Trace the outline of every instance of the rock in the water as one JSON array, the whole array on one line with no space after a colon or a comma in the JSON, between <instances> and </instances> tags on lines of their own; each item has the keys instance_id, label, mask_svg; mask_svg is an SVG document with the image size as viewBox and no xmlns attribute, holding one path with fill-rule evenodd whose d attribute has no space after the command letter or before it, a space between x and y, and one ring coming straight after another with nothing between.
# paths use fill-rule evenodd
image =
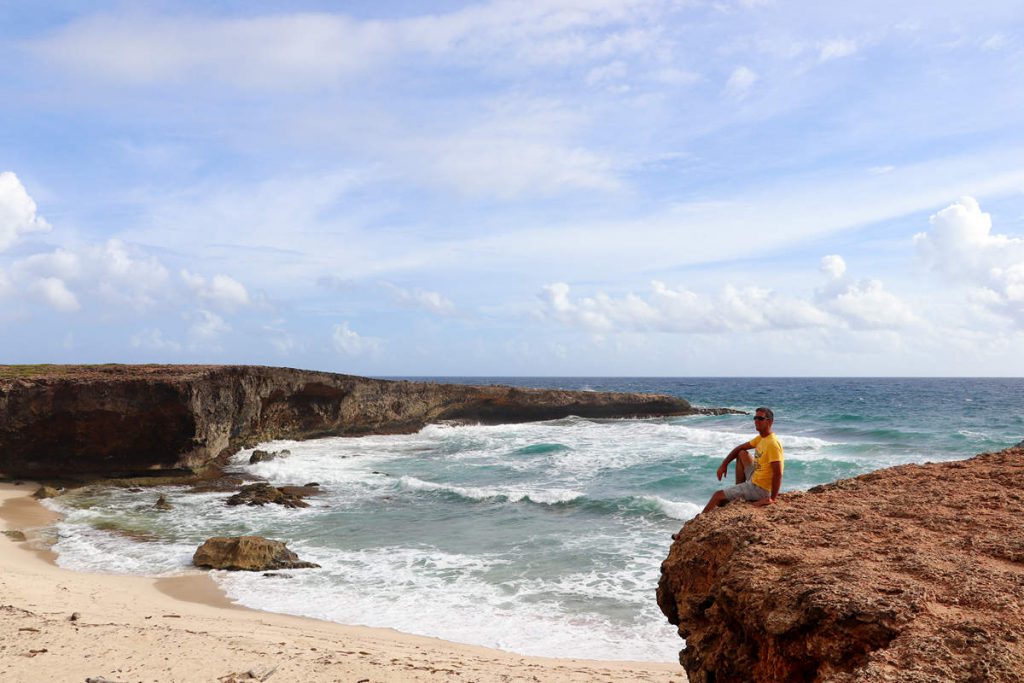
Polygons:
<instances>
[{"instance_id":1,"label":"rock in the water","mask_svg":"<svg viewBox=\"0 0 1024 683\"><path fill-rule=\"evenodd\" d=\"M19 530L4 530L2 533L8 537L13 541L18 542L25 542L27 538L23 531Z\"/></svg>"},{"instance_id":2,"label":"rock in the water","mask_svg":"<svg viewBox=\"0 0 1024 683\"><path fill-rule=\"evenodd\" d=\"M240 491L226 500L228 506L240 505L261 506L269 503L281 505L290 508L300 508L309 507L309 504L304 501L301 496L293 491L287 492L266 482L260 482L241 487Z\"/></svg>"},{"instance_id":3,"label":"rock in the water","mask_svg":"<svg viewBox=\"0 0 1024 683\"><path fill-rule=\"evenodd\" d=\"M165 511L173 509L173 506L167 500L165 495L161 494L158 499L154 505L155 510L156 509Z\"/></svg>"},{"instance_id":4,"label":"rock in the water","mask_svg":"<svg viewBox=\"0 0 1024 683\"><path fill-rule=\"evenodd\" d=\"M273 460L278 454L258 449L253 451L249 460L249 464L255 464L261 462Z\"/></svg>"},{"instance_id":5,"label":"rock in the water","mask_svg":"<svg viewBox=\"0 0 1024 683\"><path fill-rule=\"evenodd\" d=\"M243 536L239 537L216 537L208 539L198 548L193 557L193 564L197 566L218 569L252 571L265 571L283 569L320 568L316 564L299 560L298 556L287 548L285 543L256 536Z\"/></svg>"},{"instance_id":6,"label":"rock in the water","mask_svg":"<svg viewBox=\"0 0 1024 683\"><path fill-rule=\"evenodd\" d=\"M60 491L55 488L48 486L42 486L33 493L33 497L37 499L44 499L56 497L60 495Z\"/></svg>"},{"instance_id":7,"label":"rock in the water","mask_svg":"<svg viewBox=\"0 0 1024 683\"><path fill-rule=\"evenodd\" d=\"M1015 448L962 461L900 466L782 496L778 504L762 508L736 502L686 522L663 565L657 595L659 606L687 643L679 656L691 683L718 681L804 681L808 683L877 683L941 681L1022 681L1024 668L1024 516L1024 449Z\"/></svg>"}]
</instances>

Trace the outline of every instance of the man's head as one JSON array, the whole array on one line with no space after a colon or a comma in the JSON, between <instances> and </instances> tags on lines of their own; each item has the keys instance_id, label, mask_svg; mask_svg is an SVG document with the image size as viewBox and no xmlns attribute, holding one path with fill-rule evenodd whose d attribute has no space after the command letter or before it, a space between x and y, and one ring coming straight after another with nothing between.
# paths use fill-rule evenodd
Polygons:
<instances>
[{"instance_id":1,"label":"man's head","mask_svg":"<svg viewBox=\"0 0 1024 683\"><path fill-rule=\"evenodd\" d=\"M774 416L773 411L767 407L760 407L755 410L754 420L757 431L762 435L766 435L771 433Z\"/></svg>"}]
</instances>

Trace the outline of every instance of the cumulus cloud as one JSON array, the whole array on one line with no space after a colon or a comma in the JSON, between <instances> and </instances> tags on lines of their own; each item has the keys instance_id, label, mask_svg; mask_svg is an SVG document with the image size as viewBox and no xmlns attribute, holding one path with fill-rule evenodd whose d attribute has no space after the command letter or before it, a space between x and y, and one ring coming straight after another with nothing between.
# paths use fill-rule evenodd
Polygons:
<instances>
[{"instance_id":1,"label":"cumulus cloud","mask_svg":"<svg viewBox=\"0 0 1024 683\"><path fill-rule=\"evenodd\" d=\"M572 298L569 284L555 283L544 286L540 297L544 304L542 314L565 324L598 334L614 332L641 332L694 333L749 332L822 326L828 324L829 316L808 302L761 288L726 286L715 296L702 295L686 289L674 289L661 282L651 282L651 291L645 295L630 293L617 297L600 292L590 297Z\"/></svg>"},{"instance_id":2,"label":"cumulus cloud","mask_svg":"<svg viewBox=\"0 0 1024 683\"><path fill-rule=\"evenodd\" d=\"M192 323L188 332L192 349L217 348L216 341L225 334L231 331L231 327L218 314L202 309L192 316Z\"/></svg>"},{"instance_id":3,"label":"cumulus cloud","mask_svg":"<svg viewBox=\"0 0 1024 683\"><path fill-rule=\"evenodd\" d=\"M345 355L354 356L377 352L380 347L380 340L375 338L361 336L355 331L351 329L347 320L334 326L332 334L332 342L336 351Z\"/></svg>"},{"instance_id":4,"label":"cumulus cloud","mask_svg":"<svg viewBox=\"0 0 1024 683\"><path fill-rule=\"evenodd\" d=\"M439 315L451 315L457 312L455 304L448 298L437 292L419 289L408 290L386 282L380 284L386 289L391 292L395 299L404 305L423 309Z\"/></svg>"},{"instance_id":5,"label":"cumulus cloud","mask_svg":"<svg viewBox=\"0 0 1024 683\"><path fill-rule=\"evenodd\" d=\"M909 306L898 297L885 289L881 281L872 279L852 280L847 277L847 265L841 255L825 255L820 261L820 271L828 277L828 282L816 292L815 301L819 308L830 313L847 327L862 330L876 330L897 329L921 322Z\"/></svg>"},{"instance_id":6,"label":"cumulus cloud","mask_svg":"<svg viewBox=\"0 0 1024 683\"><path fill-rule=\"evenodd\" d=\"M562 281L545 285L539 296L543 304L540 315L598 335L615 332L658 332L688 334L707 334L812 329L895 330L921 322L908 305L876 280L852 280L847 277L845 260L839 255L827 255L821 261L821 271L827 276L827 283L808 298L790 295L759 287L726 285L714 294L702 294L683 288L673 288L655 280L647 294L628 293L617 297L599 291L592 296L572 297L570 286Z\"/></svg>"},{"instance_id":7,"label":"cumulus cloud","mask_svg":"<svg viewBox=\"0 0 1024 683\"><path fill-rule=\"evenodd\" d=\"M736 99L742 99L746 97L754 84L758 79L758 74L748 67L740 65L733 70L725 86L725 93L729 96Z\"/></svg>"},{"instance_id":8,"label":"cumulus cloud","mask_svg":"<svg viewBox=\"0 0 1024 683\"><path fill-rule=\"evenodd\" d=\"M17 177L13 172L8 171L0 173L0 252L8 248L24 234L34 232L45 232L50 230L51 226L41 217L37 215L37 206Z\"/></svg>"},{"instance_id":9,"label":"cumulus cloud","mask_svg":"<svg viewBox=\"0 0 1024 683\"><path fill-rule=\"evenodd\" d=\"M886 291L881 281L870 279L861 281L848 283L822 302L823 307L838 316L854 329L874 330L895 329L915 324L920 321L908 305L892 293Z\"/></svg>"},{"instance_id":10,"label":"cumulus cloud","mask_svg":"<svg viewBox=\"0 0 1024 683\"><path fill-rule=\"evenodd\" d=\"M102 244L62 248L48 252L35 254L15 262L11 270L15 280L24 283L32 283L41 278L58 279L65 283L73 283L78 291L96 295L108 304L125 305L136 310L143 310L152 306L167 295L168 274L166 268L156 259L114 238Z\"/></svg>"},{"instance_id":11,"label":"cumulus cloud","mask_svg":"<svg viewBox=\"0 0 1024 683\"><path fill-rule=\"evenodd\" d=\"M964 197L930 217L930 230L916 234L914 239L920 260L943 278L963 283L975 289L972 296L975 302L1014 320L1024 326L1024 239L992 233L992 220L990 214L983 212L977 200L971 197Z\"/></svg>"},{"instance_id":12,"label":"cumulus cloud","mask_svg":"<svg viewBox=\"0 0 1024 683\"><path fill-rule=\"evenodd\" d=\"M202 299L211 303L224 311L233 311L250 303L250 298L246 289L240 282L226 275L218 274L209 279L201 275L191 273L183 269L180 274L182 279L191 291Z\"/></svg>"},{"instance_id":13,"label":"cumulus cloud","mask_svg":"<svg viewBox=\"0 0 1024 683\"><path fill-rule=\"evenodd\" d=\"M81 307L75 294L68 289L64 281L55 277L42 277L33 281L29 286L29 291L34 294L50 307L61 312L77 312Z\"/></svg>"},{"instance_id":14,"label":"cumulus cloud","mask_svg":"<svg viewBox=\"0 0 1024 683\"><path fill-rule=\"evenodd\" d=\"M822 258L820 266L820 270L831 278L836 279L840 278L845 274L846 270L845 260L840 255L827 255Z\"/></svg>"}]
</instances>

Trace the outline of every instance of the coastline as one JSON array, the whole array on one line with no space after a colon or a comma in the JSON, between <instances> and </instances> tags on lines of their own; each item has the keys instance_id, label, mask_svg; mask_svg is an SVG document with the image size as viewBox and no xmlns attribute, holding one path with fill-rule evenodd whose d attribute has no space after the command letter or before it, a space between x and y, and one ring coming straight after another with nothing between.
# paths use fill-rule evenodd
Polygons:
<instances>
[{"instance_id":1,"label":"coastline","mask_svg":"<svg viewBox=\"0 0 1024 683\"><path fill-rule=\"evenodd\" d=\"M112 681L151 680L173 682L249 680L358 681L551 681L555 682L616 681L686 682L684 670L676 663L625 662L532 657L383 629L345 625L248 609L231 603L208 575L201 573L159 579L143 577L78 573L57 567L49 550L41 549L30 531L51 524L57 516L30 497L35 488L28 482L22 485L0 484L0 524L4 530L27 531L27 543L0 536L0 625L0 677L18 681L84 680L88 677L102 677Z\"/></svg>"}]
</instances>

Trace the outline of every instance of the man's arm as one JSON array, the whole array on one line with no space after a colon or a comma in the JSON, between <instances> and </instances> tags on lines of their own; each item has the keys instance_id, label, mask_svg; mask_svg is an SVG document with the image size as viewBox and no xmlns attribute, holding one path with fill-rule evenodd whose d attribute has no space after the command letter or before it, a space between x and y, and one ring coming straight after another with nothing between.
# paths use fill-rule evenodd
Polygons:
<instances>
[{"instance_id":1,"label":"man's arm","mask_svg":"<svg viewBox=\"0 0 1024 683\"><path fill-rule=\"evenodd\" d=\"M754 445L749 442L746 442L734 448L725 458L717 470L717 476L718 480L722 480L723 476L727 473L729 463L736 458L737 458L740 452L754 448Z\"/></svg>"},{"instance_id":2,"label":"man's arm","mask_svg":"<svg viewBox=\"0 0 1024 683\"><path fill-rule=\"evenodd\" d=\"M782 463L778 461L770 462L772 480L771 483L771 491L769 497L755 502L754 506L763 506L777 502L777 498L780 490L783 476Z\"/></svg>"}]
</instances>

